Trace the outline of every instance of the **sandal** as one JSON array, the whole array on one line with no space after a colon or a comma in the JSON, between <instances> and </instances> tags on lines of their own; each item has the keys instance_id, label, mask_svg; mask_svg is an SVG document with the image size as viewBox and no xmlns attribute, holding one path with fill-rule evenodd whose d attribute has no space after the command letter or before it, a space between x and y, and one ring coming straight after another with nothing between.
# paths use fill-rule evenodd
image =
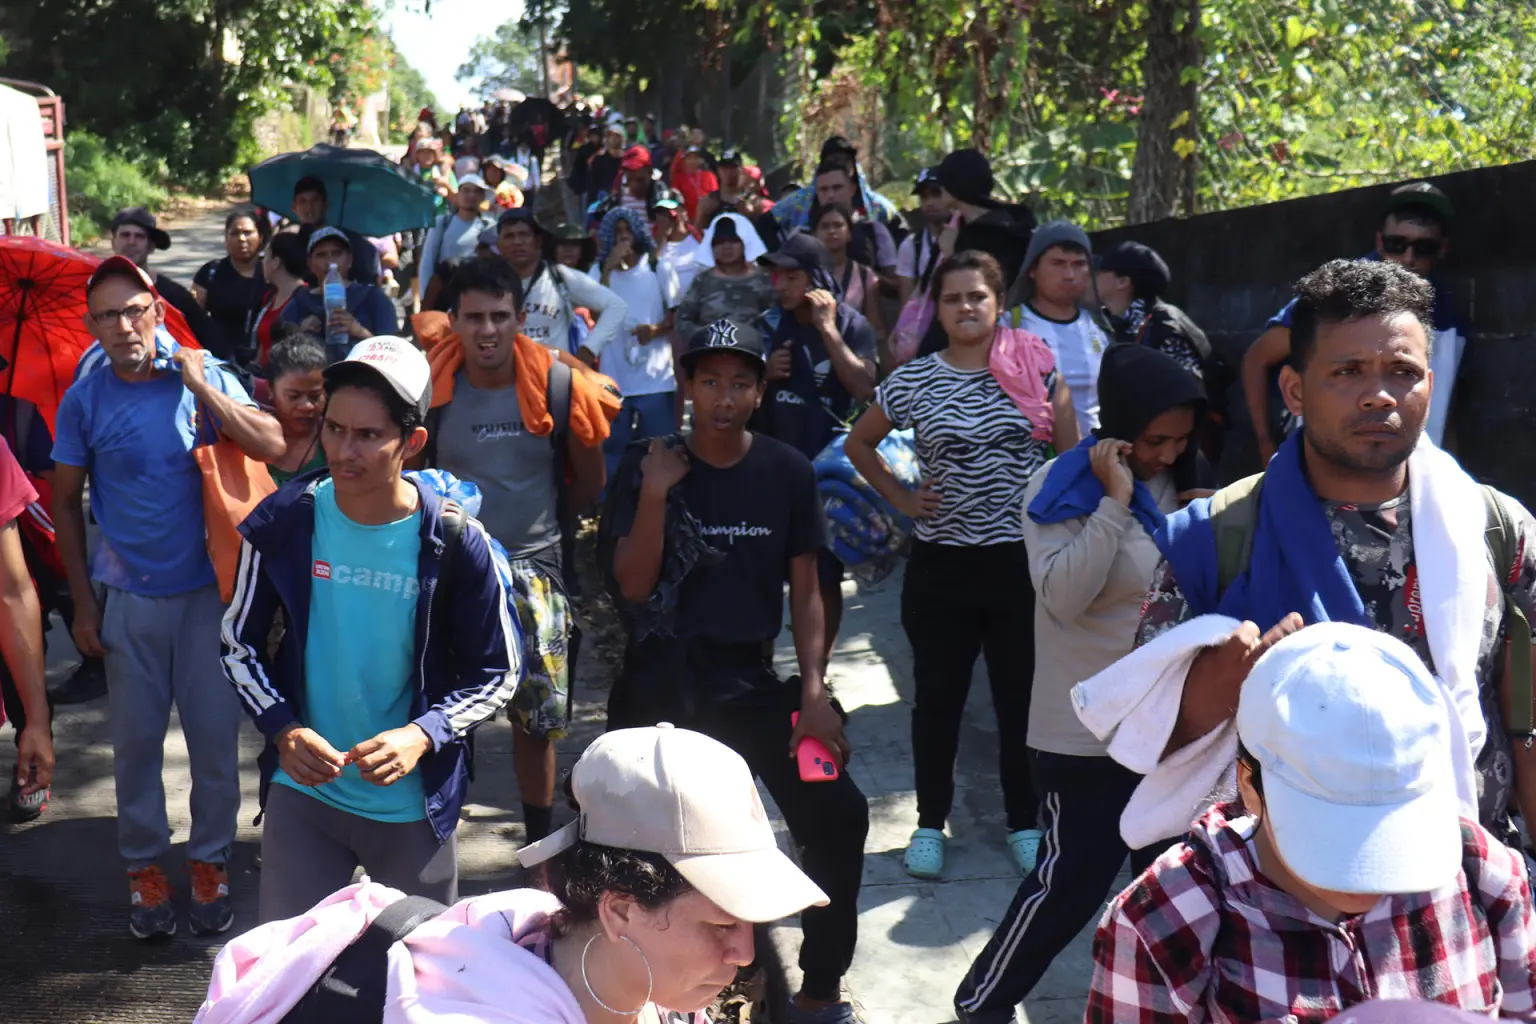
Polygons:
<instances>
[{"instance_id":1,"label":"sandal","mask_svg":"<svg viewBox=\"0 0 1536 1024\"><path fill-rule=\"evenodd\" d=\"M944 866L946 838L941 830L920 828L913 833L904 855L904 866L907 873L913 877L923 879L939 879L942 875Z\"/></svg>"},{"instance_id":2,"label":"sandal","mask_svg":"<svg viewBox=\"0 0 1536 1024\"><path fill-rule=\"evenodd\" d=\"M1022 875L1027 876L1035 869L1038 857L1039 846L1045 834L1039 829L1026 829L1010 833L1006 840L1014 860Z\"/></svg>"}]
</instances>

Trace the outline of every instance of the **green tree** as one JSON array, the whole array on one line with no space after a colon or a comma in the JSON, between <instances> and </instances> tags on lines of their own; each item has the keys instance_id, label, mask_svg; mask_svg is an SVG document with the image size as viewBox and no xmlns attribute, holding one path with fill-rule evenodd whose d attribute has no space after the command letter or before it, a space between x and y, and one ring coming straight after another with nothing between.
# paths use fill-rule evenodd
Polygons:
<instances>
[{"instance_id":1,"label":"green tree","mask_svg":"<svg viewBox=\"0 0 1536 1024\"><path fill-rule=\"evenodd\" d=\"M476 82L475 91L483 98L488 98L499 89L515 89L531 95L541 90L538 39L523 25L512 20L499 26L492 36L478 38L471 48L467 60L456 70L455 78L462 82Z\"/></svg>"},{"instance_id":2,"label":"green tree","mask_svg":"<svg viewBox=\"0 0 1536 1024\"><path fill-rule=\"evenodd\" d=\"M385 59L372 7L350 0L150 0L51 0L8 6L5 26L14 45L7 66L8 75L43 82L65 97L71 125L97 133L109 150L126 155L152 176L194 186L215 186L230 169L256 158L252 127L258 116L288 101L288 85L304 84L330 91L340 74L369 79L368 62Z\"/></svg>"}]
</instances>

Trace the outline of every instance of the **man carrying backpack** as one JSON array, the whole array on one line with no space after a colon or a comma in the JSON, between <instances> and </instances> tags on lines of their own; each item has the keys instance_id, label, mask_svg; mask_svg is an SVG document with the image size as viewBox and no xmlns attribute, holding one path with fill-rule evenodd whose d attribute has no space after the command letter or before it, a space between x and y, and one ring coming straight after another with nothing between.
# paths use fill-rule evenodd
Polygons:
<instances>
[{"instance_id":1,"label":"man carrying backpack","mask_svg":"<svg viewBox=\"0 0 1536 1024\"><path fill-rule=\"evenodd\" d=\"M1153 774L1182 771L1232 715L1244 680L1258 654L1304 623L1347 620L1404 639L1450 692L1468 748L1468 796L1484 826L1509 843L1517 840L1506 812L1513 789L1529 817L1536 791L1529 778L1531 722L1530 617L1536 610L1536 522L1515 500L1479 485L1423 433L1437 379L1429 371L1433 292L1425 280L1392 263L1333 261L1297 282L1290 357L1280 382L1287 405L1306 425L1285 441L1265 474L1239 482L1172 515L1157 538L1165 560L1154 575L1138 631L1138 646L1157 644L1167 672L1188 665L1180 699L1131 722L1158 739L1164 753ZM1203 808L1170 806L1144 832L1178 835ZM1229 635L1214 615L1241 622ZM1158 678L1157 666L1141 666L1140 678Z\"/></svg>"},{"instance_id":2,"label":"man carrying backpack","mask_svg":"<svg viewBox=\"0 0 1536 1024\"><path fill-rule=\"evenodd\" d=\"M473 258L481 232L496 225L495 217L481 209L490 189L478 174L468 174L458 180L459 187L452 200L455 210L439 216L426 235L418 278L423 308L442 308L442 291L447 282L443 274L437 272L441 264Z\"/></svg>"},{"instance_id":3,"label":"man carrying backpack","mask_svg":"<svg viewBox=\"0 0 1536 1024\"><path fill-rule=\"evenodd\" d=\"M523 318L522 331L529 338L548 347L577 355L590 366L595 366L605 347L620 335L627 310L625 302L618 295L580 271L550 263L543 258L545 232L529 208L525 207L505 211L498 220L497 250L519 279ZM577 308L585 308L597 319L588 334L577 341L573 331L577 329Z\"/></svg>"},{"instance_id":4,"label":"man carrying backpack","mask_svg":"<svg viewBox=\"0 0 1536 1024\"><path fill-rule=\"evenodd\" d=\"M510 700L521 676L522 644L486 529L424 485L401 475L405 462L423 450L432 391L428 359L407 340L382 336L364 341L324 372L327 401L322 439L329 468L292 480L245 519L236 592L223 622L224 671L268 742L260 758L264 815L259 905L262 922L293 917L348 883L359 863L376 882L451 904L457 895L456 831L467 779L467 735ZM277 622L282 621L281 640L270 643Z\"/></svg>"},{"instance_id":5,"label":"man carrying backpack","mask_svg":"<svg viewBox=\"0 0 1536 1024\"><path fill-rule=\"evenodd\" d=\"M605 483L602 438L570 428L574 389L592 387L585 379L576 384L576 370L520 333L523 314L520 282L501 260L484 259L465 262L451 284L454 300L451 322L462 352L462 365L451 377L451 399L430 412L427 462L477 486L482 494L481 518L490 534L503 545L512 564L516 605L524 637L527 674L512 703L518 726L513 731L514 761L530 844L549 834L555 791L555 740L563 736L569 722L569 674L574 661L574 626L563 580L561 508L584 509L596 501Z\"/></svg>"}]
</instances>

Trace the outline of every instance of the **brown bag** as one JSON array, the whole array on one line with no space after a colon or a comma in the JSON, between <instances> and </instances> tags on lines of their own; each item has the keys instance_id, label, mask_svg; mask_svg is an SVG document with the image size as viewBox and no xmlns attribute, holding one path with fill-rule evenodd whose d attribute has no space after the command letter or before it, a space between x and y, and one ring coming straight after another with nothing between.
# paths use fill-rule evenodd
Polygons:
<instances>
[{"instance_id":1,"label":"brown bag","mask_svg":"<svg viewBox=\"0 0 1536 1024\"><path fill-rule=\"evenodd\" d=\"M258 504L277 489L266 464L250 459L234 442L218 434L215 443L198 445L193 452L203 475L203 498L207 549L217 577L221 598L226 603L232 600L237 575L241 540L238 527ZM206 408L198 403L199 428L213 429Z\"/></svg>"}]
</instances>

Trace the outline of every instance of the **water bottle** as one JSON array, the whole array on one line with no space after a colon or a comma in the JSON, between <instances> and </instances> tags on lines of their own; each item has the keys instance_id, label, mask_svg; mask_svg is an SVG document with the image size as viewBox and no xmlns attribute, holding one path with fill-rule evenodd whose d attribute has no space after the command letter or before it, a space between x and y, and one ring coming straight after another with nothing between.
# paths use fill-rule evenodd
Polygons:
<instances>
[{"instance_id":1,"label":"water bottle","mask_svg":"<svg viewBox=\"0 0 1536 1024\"><path fill-rule=\"evenodd\" d=\"M331 264L323 284L322 294L327 323L326 334L327 353L332 361L339 361L345 357L351 346L351 337L345 329L329 327L332 312L346 312L346 291L345 284L335 264Z\"/></svg>"}]
</instances>

